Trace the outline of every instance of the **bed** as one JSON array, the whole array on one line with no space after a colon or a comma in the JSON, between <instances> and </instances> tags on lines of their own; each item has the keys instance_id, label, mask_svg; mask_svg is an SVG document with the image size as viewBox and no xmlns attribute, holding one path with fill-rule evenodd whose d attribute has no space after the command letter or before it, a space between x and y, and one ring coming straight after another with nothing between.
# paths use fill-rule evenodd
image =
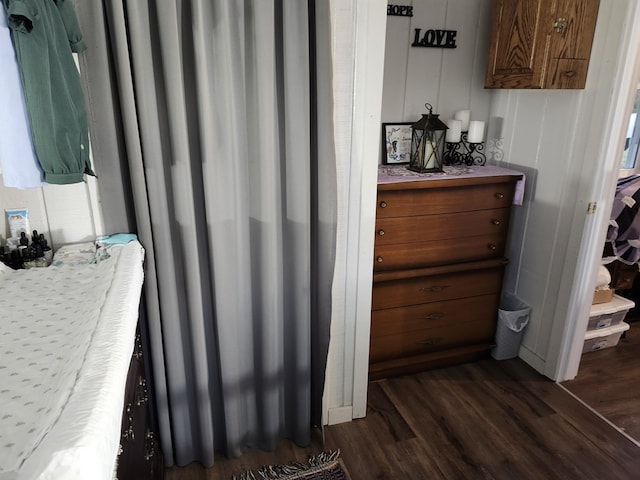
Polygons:
<instances>
[{"instance_id":1,"label":"bed","mask_svg":"<svg viewBox=\"0 0 640 480\"><path fill-rule=\"evenodd\" d=\"M122 245L106 245L98 249L66 247L58 251L51 267L22 270L1 269L0 278L0 480L71 480L110 480L116 477L119 455L127 439L126 427L127 419L123 418L123 402L136 339L138 312L143 276L144 249L136 240Z\"/></svg>"}]
</instances>

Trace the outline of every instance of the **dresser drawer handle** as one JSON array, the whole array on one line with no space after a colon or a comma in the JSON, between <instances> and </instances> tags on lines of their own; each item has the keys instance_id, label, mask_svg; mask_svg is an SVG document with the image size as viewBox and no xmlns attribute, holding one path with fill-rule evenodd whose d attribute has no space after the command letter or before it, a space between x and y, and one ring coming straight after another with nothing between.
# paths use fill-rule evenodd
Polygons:
<instances>
[{"instance_id":1,"label":"dresser drawer handle","mask_svg":"<svg viewBox=\"0 0 640 480\"><path fill-rule=\"evenodd\" d=\"M436 312L431 314L420 317L421 319L428 320L436 320L441 318L444 317L445 314L440 312Z\"/></svg>"},{"instance_id":2,"label":"dresser drawer handle","mask_svg":"<svg viewBox=\"0 0 640 480\"><path fill-rule=\"evenodd\" d=\"M385 208L387 207L387 203L385 201L381 201L379 204L379 205L381 208Z\"/></svg>"},{"instance_id":3,"label":"dresser drawer handle","mask_svg":"<svg viewBox=\"0 0 640 480\"><path fill-rule=\"evenodd\" d=\"M497 248L498 247L494 244L488 244L487 246L490 250L495 251Z\"/></svg>"},{"instance_id":4,"label":"dresser drawer handle","mask_svg":"<svg viewBox=\"0 0 640 480\"><path fill-rule=\"evenodd\" d=\"M439 339L435 338L431 338L427 339L415 342L419 345L436 345L434 344L438 343Z\"/></svg>"},{"instance_id":5,"label":"dresser drawer handle","mask_svg":"<svg viewBox=\"0 0 640 480\"><path fill-rule=\"evenodd\" d=\"M122 433L122 437L126 440L131 441L135 440L135 435L134 431L133 426L129 425L129 427Z\"/></svg>"},{"instance_id":6,"label":"dresser drawer handle","mask_svg":"<svg viewBox=\"0 0 640 480\"><path fill-rule=\"evenodd\" d=\"M437 286L425 287L421 287L419 290L422 292L428 292L437 293L441 292L447 288L449 288L449 285L440 286L436 285Z\"/></svg>"},{"instance_id":7,"label":"dresser drawer handle","mask_svg":"<svg viewBox=\"0 0 640 480\"><path fill-rule=\"evenodd\" d=\"M383 261L383 257L379 256L376 259L376 260L378 263L382 263Z\"/></svg>"},{"instance_id":8,"label":"dresser drawer handle","mask_svg":"<svg viewBox=\"0 0 640 480\"><path fill-rule=\"evenodd\" d=\"M378 233L379 236L383 236L385 235L385 231L383 229L379 229L377 233Z\"/></svg>"},{"instance_id":9,"label":"dresser drawer handle","mask_svg":"<svg viewBox=\"0 0 640 480\"><path fill-rule=\"evenodd\" d=\"M491 222L492 224L497 226L501 224L500 220L496 219L492 219Z\"/></svg>"},{"instance_id":10,"label":"dresser drawer handle","mask_svg":"<svg viewBox=\"0 0 640 480\"><path fill-rule=\"evenodd\" d=\"M500 192L496 192L498 193L495 193L495 197L498 199L502 199L504 198L504 194Z\"/></svg>"}]
</instances>

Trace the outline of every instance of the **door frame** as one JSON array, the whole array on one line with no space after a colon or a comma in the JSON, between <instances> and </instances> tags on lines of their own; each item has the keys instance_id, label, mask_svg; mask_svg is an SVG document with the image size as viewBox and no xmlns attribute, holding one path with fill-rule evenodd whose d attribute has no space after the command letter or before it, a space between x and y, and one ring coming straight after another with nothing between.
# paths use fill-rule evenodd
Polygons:
<instances>
[{"instance_id":1,"label":"door frame","mask_svg":"<svg viewBox=\"0 0 640 480\"><path fill-rule=\"evenodd\" d=\"M585 212L586 216L568 311L556 360L551 356L545 368L545 375L559 382L575 378L578 372L593 296L593 290L597 275L597 267L601 262L603 247L618 178L618 168L623 149L624 137L640 77L640 31L637 27L640 23L640 3L629 2L628 18L633 20L626 23L623 37L628 40L620 49L614 77L618 79L611 93L612 100L605 114L607 130L605 130L599 156L604 161L600 162L593 178L590 198L598 204L596 210L592 215Z\"/></svg>"}]
</instances>

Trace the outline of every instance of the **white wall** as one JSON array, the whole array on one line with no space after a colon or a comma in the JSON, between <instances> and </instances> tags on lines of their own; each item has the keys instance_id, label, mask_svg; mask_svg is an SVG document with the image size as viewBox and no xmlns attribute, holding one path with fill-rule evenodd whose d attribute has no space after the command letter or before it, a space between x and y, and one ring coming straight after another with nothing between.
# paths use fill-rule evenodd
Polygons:
<instances>
[{"instance_id":1,"label":"white wall","mask_svg":"<svg viewBox=\"0 0 640 480\"><path fill-rule=\"evenodd\" d=\"M85 183L66 185L50 185L40 188L24 190L6 187L2 182L0 173L0 207L3 220L0 224L0 243L3 245L9 233L9 227L3 210L14 208L27 208L29 211L30 229L45 234L54 249L65 243L74 243L94 240L96 236L103 234L102 229L102 221L97 198L96 179L89 177Z\"/></svg>"},{"instance_id":2,"label":"white wall","mask_svg":"<svg viewBox=\"0 0 640 480\"><path fill-rule=\"evenodd\" d=\"M387 122L416 121L427 111L423 104L430 103L433 107L433 113L439 114L441 120L446 121L458 110L470 109L474 120L489 121L491 93L483 88L485 67L488 50L490 14L490 2L486 0L431 0L393 1L389 4L413 5L413 17L388 16L385 52L382 121ZM457 30L456 49L410 47L414 39L414 29L421 29L422 36L427 29Z\"/></svg>"},{"instance_id":3,"label":"white wall","mask_svg":"<svg viewBox=\"0 0 640 480\"><path fill-rule=\"evenodd\" d=\"M532 306L531 320L524 335L520 356L537 370L556 380L566 326L583 310L573 305L578 297L590 302L583 285L586 280L588 291L594 279L579 278L595 268L580 269L578 263L583 241L588 242L587 212L589 202L598 202L601 214L606 216L610 208L610 198L599 196L599 192L612 190L602 183L603 162L606 154L601 148L609 131L609 110L617 84L616 68L626 60L621 55L629 1L601 0L587 82L585 90L496 90L492 99L490 134L503 143L504 165L522 170L527 176L525 204L521 207L515 207L507 256L511 259L506 272L505 287ZM593 248L602 250L601 244Z\"/></svg>"}]
</instances>

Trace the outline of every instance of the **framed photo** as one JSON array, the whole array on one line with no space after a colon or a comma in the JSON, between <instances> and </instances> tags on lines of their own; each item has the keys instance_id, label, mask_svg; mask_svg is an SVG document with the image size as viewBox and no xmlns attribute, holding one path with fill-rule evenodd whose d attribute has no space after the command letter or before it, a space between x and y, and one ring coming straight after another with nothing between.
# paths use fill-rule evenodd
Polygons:
<instances>
[{"instance_id":1,"label":"framed photo","mask_svg":"<svg viewBox=\"0 0 640 480\"><path fill-rule=\"evenodd\" d=\"M384 165L391 164L408 164L410 161L411 145L412 133L411 126L415 122L408 122L404 123L382 123L382 162Z\"/></svg>"}]
</instances>

